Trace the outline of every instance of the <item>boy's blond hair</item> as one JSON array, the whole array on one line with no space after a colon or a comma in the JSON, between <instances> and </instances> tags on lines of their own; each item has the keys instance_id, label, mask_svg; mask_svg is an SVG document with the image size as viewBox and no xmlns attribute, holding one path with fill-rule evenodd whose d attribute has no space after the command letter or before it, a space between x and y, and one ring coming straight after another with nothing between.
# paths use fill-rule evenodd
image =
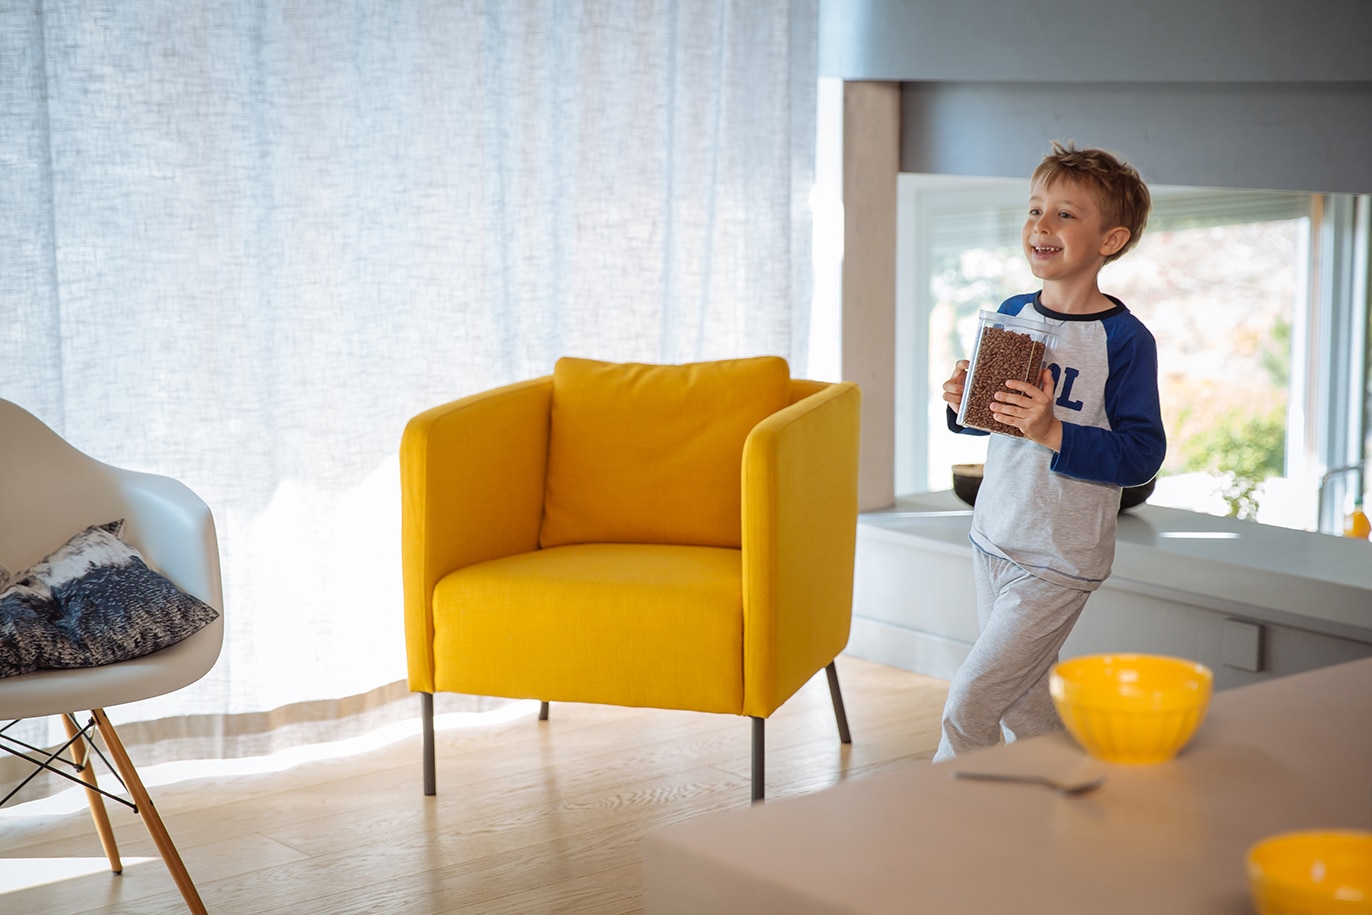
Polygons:
<instances>
[{"instance_id":1,"label":"boy's blond hair","mask_svg":"<svg viewBox=\"0 0 1372 915\"><path fill-rule=\"evenodd\" d=\"M1065 146L1054 140L1051 152L1036 168L1031 176L1031 183L1042 182L1047 188L1063 180L1072 180L1085 186L1095 194L1106 229L1121 226L1129 230L1129 238L1120 250L1106 257L1105 264L1116 260L1137 244L1147 223L1151 207L1151 196L1138 171L1109 152L1097 148L1077 149L1071 140Z\"/></svg>"}]
</instances>

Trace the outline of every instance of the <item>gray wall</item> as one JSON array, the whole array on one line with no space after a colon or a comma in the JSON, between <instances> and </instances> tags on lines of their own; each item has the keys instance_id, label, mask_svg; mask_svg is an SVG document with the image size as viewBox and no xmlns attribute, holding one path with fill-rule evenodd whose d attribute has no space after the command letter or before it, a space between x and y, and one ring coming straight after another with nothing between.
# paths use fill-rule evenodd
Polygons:
<instances>
[{"instance_id":1,"label":"gray wall","mask_svg":"<svg viewBox=\"0 0 1372 915\"><path fill-rule=\"evenodd\" d=\"M1151 0L1110 5L1080 0L822 0L820 10L820 74L825 77L902 82L901 170L911 172L1022 177L1056 138L1121 151L1154 183L1352 193L1372 193L1372 0Z\"/></svg>"}]
</instances>

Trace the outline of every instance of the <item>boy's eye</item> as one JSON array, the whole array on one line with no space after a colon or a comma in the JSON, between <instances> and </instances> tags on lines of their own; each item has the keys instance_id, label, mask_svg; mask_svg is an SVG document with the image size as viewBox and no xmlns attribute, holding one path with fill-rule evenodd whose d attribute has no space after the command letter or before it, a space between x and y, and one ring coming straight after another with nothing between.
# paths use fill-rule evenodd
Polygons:
<instances>
[{"instance_id":1,"label":"boy's eye","mask_svg":"<svg viewBox=\"0 0 1372 915\"><path fill-rule=\"evenodd\" d=\"M1031 207L1027 213L1031 216L1037 216L1041 215L1041 211L1037 208L1033 208Z\"/></svg>"},{"instance_id":2,"label":"boy's eye","mask_svg":"<svg viewBox=\"0 0 1372 915\"><path fill-rule=\"evenodd\" d=\"M1063 211L1058 214L1060 218L1069 219L1073 218L1072 214L1065 211Z\"/></svg>"}]
</instances>

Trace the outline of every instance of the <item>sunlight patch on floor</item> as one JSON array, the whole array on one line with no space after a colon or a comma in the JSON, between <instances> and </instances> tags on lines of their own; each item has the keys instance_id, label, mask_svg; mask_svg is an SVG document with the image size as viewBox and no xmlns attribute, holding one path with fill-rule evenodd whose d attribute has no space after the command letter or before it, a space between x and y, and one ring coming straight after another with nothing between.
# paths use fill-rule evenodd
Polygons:
<instances>
[{"instance_id":1,"label":"sunlight patch on floor","mask_svg":"<svg viewBox=\"0 0 1372 915\"><path fill-rule=\"evenodd\" d=\"M109 861L103 857L62 857L58 858L0 858L0 893L12 892L100 873L110 873ZM124 869L139 864L158 860L151 857L121 858Z\"/></svg>"},{"instance_id":2,"label":"sunlight patch on floor","mask_svg":"<svg viewBox=\"0 0 1372 915\"><path fill-rule=\"evenodd\" d=\"M151 795L154 788L202 778L222 778L282 772L303 764L350 757L382 748L421 733L421 721L416 718L389 725L367 734L339 741L291 748L270 755L237 759L177 761L139 768L139 775ZM497 709L480 712L457 712L435 715L435 732L472 729L503 724L538 713L541 704L536 700L521 700ZM88 808L84 788L75 787L49 797L0 809L0 820L7 818L68 815ZM122 796L124 790L112 773L102 772L99 778L100 788Z\"/></svg>"}]
</instances>

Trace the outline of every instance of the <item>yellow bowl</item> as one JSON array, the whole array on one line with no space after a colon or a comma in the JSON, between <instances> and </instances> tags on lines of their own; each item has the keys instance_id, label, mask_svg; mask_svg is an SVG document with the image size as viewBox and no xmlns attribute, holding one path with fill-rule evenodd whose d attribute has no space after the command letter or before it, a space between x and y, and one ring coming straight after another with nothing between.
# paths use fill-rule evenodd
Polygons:
<instances>
[{"instance_id":1,"label":"yellow bowl","mask_svg":"<svg viewBox=\"0 0 1372 915\"><path fill-rule=\"evenodd\" d=\"M1189 660L1148 654L1104 654L1073 658L1055 665L1050 675L1050 691L1059 714L1067 729L1089 754L1112 763L1149 764L1170 760L1185 746L1205 718L1214 680L1209 668Z\"/></svg>"},{"instance_id":2,"label":"yellow bowl","mask_svg":"<svg viewBox=\"0 0 1372 915\"><path fill-rule=\"evenodd\" d=\"M1365 915L1372 912L1372 832L1357 830L1329 830L1285 833L1267 838L1250 848L1246 856L1246 866L1252 898L1259 915Z\"/></svg>"}]
</instances>

